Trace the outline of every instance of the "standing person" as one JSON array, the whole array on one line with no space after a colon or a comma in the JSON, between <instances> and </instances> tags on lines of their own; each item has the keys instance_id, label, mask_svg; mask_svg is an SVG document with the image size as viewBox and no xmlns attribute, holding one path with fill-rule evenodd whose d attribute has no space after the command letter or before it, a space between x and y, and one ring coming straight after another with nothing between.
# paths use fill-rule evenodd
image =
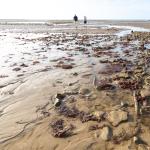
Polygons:
<instances>
[{"instance_id":1,"label":"standing person","mask_svg":"<svg viewBox=\"0 0 150 150\"><path fill-rule=\"evenodd\" d=\"M78 18L76 14L75 14L74 18L73 18L75 22L75 24L78 20Z\"/></svg>"},{"instance_id":2,"label":"standing person","mask_svg":"<svg viewBox=\"0 0 150 150\"><path fill-rule=\"evenodd\" d=\"M84 18L84 22L86 34L87 34L87 24L86 26L87 22L87 19L85 15Z\"/></svg>"},{"instance_id":3,"label":"standing person","mask_svg":"<svg viewBox=\"0 0 150 150\"><path fill-rule=\"evenodd\" d=\"M85 15L84 18L84 24L87 24L87 19Z\"/></svg>"},{"instance_id":4,"label":"standing person","mask_svg":"<svg viewBox=\"0 0 150 150\"><path fill-rule=\"evenodd\" d=\"M77 33L77 26L78 18L76 14L75 15L73 18L73 19L75 23L76 31L76 35Z\"/></svg>"}]
</instances>

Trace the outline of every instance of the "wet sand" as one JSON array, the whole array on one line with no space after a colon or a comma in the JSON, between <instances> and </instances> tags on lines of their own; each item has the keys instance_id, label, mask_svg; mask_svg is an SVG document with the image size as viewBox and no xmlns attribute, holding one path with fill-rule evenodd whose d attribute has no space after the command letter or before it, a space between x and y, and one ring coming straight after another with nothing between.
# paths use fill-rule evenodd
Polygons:
<instances>
[{"instance_id":1,"label":"wet sand","mask_svg":"<svg viewBox=\"0 0 150 150\"><path fill-rule=\"evenodd\" d=\"M73 25L70 24L60 25L50 26L45 25L31 26L25 25L21 26L15 25L15 27L1 25L0 29L1 46L5 54L1 56L0 85L0 149L5 150L21 150L25 149L34 150L68 150L79 149L108 150L113 149L117 150L140 149L148 149L150 145L149 133L149 110L142 109L143 113L137 116L135 112L133 96L133 91L140 91L144 100L149 104L149 70L149 56L150 33L146 30L140 33L141 28L136 29L132 34L130 28L126 29L107 25L100 26L96 24L90 25L87 28L82 25L78 25L77 31Z\"/></svg>"}]
</instances>

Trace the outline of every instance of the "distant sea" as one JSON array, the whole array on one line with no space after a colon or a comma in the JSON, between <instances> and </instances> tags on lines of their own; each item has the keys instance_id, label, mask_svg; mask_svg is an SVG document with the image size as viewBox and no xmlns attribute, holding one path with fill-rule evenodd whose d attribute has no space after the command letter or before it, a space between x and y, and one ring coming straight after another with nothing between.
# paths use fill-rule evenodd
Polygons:
<instances>
[{"instance_id":1,"label":"distant sea","mask_svg":"<svg viewBox=\"0 0 150 150\"><path fill-rule=\"evenodd\" d=\"M0 19L0 24L5 24L3 25L12 24L44 24L48 22L48 20L31 20L17 19Z\"/></svg>"}]
</instances>

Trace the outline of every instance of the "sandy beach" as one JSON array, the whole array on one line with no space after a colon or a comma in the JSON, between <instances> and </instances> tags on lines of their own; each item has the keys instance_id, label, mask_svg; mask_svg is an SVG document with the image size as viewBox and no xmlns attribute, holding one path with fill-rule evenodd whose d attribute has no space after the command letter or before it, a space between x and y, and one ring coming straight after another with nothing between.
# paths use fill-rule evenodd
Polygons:
<instances>
[{"instance_id":1,"label":"sandy beach","mask_svg":"<svg viewBox=\"0 0 150 150\"><path fill-rule=\"evenodd\" d=\"M76 26L72 23L55 23L50 21L42 24L0 24L0 50L1 54L0 59L0 150L96 150L150 150L150 82L149 78L150 72L150 22L140 21L141 22L131 21L90 21L87 26L80 23ZM136 101L139 105L136 109Z\"/></svg>"}]
</instances>

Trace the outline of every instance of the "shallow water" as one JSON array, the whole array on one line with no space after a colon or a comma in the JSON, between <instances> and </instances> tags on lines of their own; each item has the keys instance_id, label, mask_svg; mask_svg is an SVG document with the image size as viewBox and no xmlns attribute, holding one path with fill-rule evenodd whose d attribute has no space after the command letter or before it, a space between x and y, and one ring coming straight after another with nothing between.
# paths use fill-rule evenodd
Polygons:
<instances>
[{"instance_id":1,"label":"shallow water","mask_svg":"<svg viewBox=\"0 0 150 150\"><path fill-rule=\"evenodd\" d=\"M29 68L24 68L18 73L23 73L28 71L32 72L36 71L39 67L39 66L33 66L32 63L34 61L38 61L42 62L40 65L40 67L44 67L48 65L50 65L50 61L54 59L58 59L64 56L68 56L66 51L63 51L66 47L72 49L72 51L75 47L75 40L73 40L74 36L72 34L71 36L67 35L67 40L71 39L71 42L67 42L61 45L51 44L46 45L47 43L43 41L35 40L37 39L46 37L52 35L50 34L56 35L53 33L48 33L49 31L54 30L73 29L74 29L74 25L69 24L53 26L48 26L44 24L39 25L28 24L14 25L10 25L6 24L8 25L0 25L0 53L1 51L0 60L0 73L1 75L10 74L16 75L16 72L13 72L12 69L23 63L24 63L30 66ZM97 28L108 29L113 27L114 28L125 29L115 34L114 40L118 37L124 36L128 34L133 30L134 31L149 31L149 30L142 28L126 26L119 26L105 25L102 23L93 22L88 25L89 28ZM92 44L96 46L105 46L112 45L114 41L112 39L108 42L107 37L99 38L97 37L93 39ZM116 45L115 49L114 47L114 52L118 52L118 53L122 54L122 49L120 45ZM59 34L63 35L61 34L63 33L56 33L56 34L59 39ZM78 54L76 55L80 54L76 52L71 52L73 54ZM145 46L149 48L149 43ZM81 25L82 28L85 25Z\"/></svg>"}]
</instances>

